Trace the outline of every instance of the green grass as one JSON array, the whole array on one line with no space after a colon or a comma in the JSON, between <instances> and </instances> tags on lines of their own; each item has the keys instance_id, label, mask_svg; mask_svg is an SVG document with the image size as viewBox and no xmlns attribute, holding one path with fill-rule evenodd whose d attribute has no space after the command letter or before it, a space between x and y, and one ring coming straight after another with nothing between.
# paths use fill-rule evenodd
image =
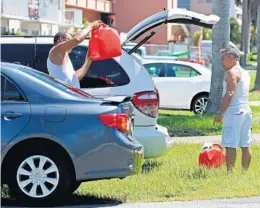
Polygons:
<instances>
[{"instance_id":1,"label":"green grass","mask_svg":"<svg viewBox=\"0 0 260 208\"><path fill-rule=\"evenodd\" d=\"M222 130L222 124L219 123L214 126L213 125L213 117L204 115L203 116L199 115L194 115L194 113L187 111L162 110L160 110L160 115L158 121L159 124L168 128L169 134L172 136L197 136L216 135L220 135ZM251 106L251 108L253 112L253 133L260 133L260 106Z\"/></svg>"},{"instance_id":2,"label":"green grass","mask_svg":"<svg viewBox=\"0 0 260 208\"><path fill-rule=\"evenodd\" d=\"M125 202L141 202L164 201L187 200L221 198L240 197L253 196L260 195L260 168L259 164L260 152L260 146L253 146L253 157L251 166L248 172L244 173L241 170L240 160L237 161L235 171L231 174L227 174L225 167L217 169L212 169L200 168L197 163L197 160L201 145L191 144L175 144L169 151L167 155L158 159L148 161L144 167L143 173L134 176L128 177L122 180L116 179L83 183L78 190L78 195L82 195L86 197L91 196L100 199ZM239 159L242 153L239 150L238 157Z\"/></svg>"},{"instance_id":3,"label":"green grass","mask_svg":"<svg viewBox=\"0 0 260 208\"><path fill-rule=\"evenodd\" d=\"M255 66L257 65L257 61L251 61L251 60L247 62L248 65Z\"/></svg>"},{"instance_id":4,"label":"green grass","mask_svg":"<svg viewBox=\"0 0 260 208\"><path fill-rule=\"evenodd\" d=\"M256 72L254 71L252 72L250 72L251 81L250 85L250 89L249 100L252 101L260 101L260 91L253 91L254 86L256 77Z\"/></svg>"}]
</instances>

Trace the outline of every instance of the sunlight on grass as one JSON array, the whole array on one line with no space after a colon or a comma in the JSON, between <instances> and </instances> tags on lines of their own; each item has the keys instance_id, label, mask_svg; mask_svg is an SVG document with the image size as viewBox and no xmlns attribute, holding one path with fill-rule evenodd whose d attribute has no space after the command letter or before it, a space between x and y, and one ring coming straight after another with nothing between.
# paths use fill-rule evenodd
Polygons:
<instances>
[{"instance_id":1,"label":"sunlight on grass","mask_svg":"<svg viewBox=\"0 0 260 208\"><path fill-rule=\"evenodd\" d=\"M254 87L256 76L256 72L254 71L252 72L250 72L251 81L250 84L250 91L251 89L249 96L249 100L252 101L260 101L260 91L252 91L252 90Z\"/></svg>"},{"instance_id":2,"label":"sunlight on grass","mask_svg":"<svg viewBox=\"0 0 260 208\"><path fill-rule=\"evenodd\" d=\"M201 145L189 144L179 144L174 146L164 157L157 159L149 160L144 172L138 175L129 177L122 180L117 179L83 183L79 189L77 194L86 195L93 195L102 198L110 198L120 200L124 202L139 202L162 201L204 199L238 197L255 196L260 194L260 168L259 164L260 152L260 146L253 146L253 157L251 166L248 172L244 173L241 170L240 160L237 161L235 172L232 174L227 174L225 166L219 169L215 169L199 168L197 161ZM241 150L238 152L238 160L241 156Z\"/></svg>"},{"instance_id":3,"label":"sunlight on grass","mask_svg":"<svg viewBox=\"0 0 260 208\"><path fill-rule=\"evenodd\" d=\"M160 110L160 115L158 121L159 124L168 128L169 132L171 136L197 136L216 135L220 135L222 130L222 124L216 124L214 127L213 123L213 119L212 116L200 115L196 115L193 113L188 111L168 110ZM260 133L260 106L251 106L251 108L253 112L253 133Z\"/></svg>"}]
</instances>

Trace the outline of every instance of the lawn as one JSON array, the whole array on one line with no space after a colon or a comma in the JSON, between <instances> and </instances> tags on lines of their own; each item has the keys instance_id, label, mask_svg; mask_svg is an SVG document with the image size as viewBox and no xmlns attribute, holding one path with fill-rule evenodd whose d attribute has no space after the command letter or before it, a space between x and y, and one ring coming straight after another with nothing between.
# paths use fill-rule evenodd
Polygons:
<instances>
[{"instance_id":1,"label":"lawn","mask_svg":"<svg viewBox=\"0 0 260 208\"><path fill-rule=\"evenodd\" d=\"M250 85L250 89L249 100L252 101L260 101L260 91L251 91L253 90L256 77L256 72L254 71L252 72L250 72L251 81Z\"/></svg>"},{"instance_id":2,"label":"lawn","mask_svg":"<svg viewBox=\"0 0 260 208\"><path fill-rule=\"evenodd\" d=\"M222 130L222 125L220 124L213 125L213 120L211 116L202 115L194 115L194 113L187 111L162 110L160 110L160 115L158 121L159 124L168 128L170 136L197 136L216 135L220 135ZM251 108L253 112L253 133L260 133L260 106L251 106Z\"/></svg>"},{"instance_id":3,"label":"lawn","mask_svg":"<svg viewBox=\"0 0 260 208\"><path fill-rule=\"evenodd\" d=\"M235 172L231 174L227 174L225 167L218 169L212 169L200 168L197 163L197 160L201 145L191 144L175 144L169 151L167 155L158 159L148 160L141 174L129 177L122 180L116 179L83 183L78 190L77 195L89 196L110 201L131 202L173 201L176 200L185 200L206 199L219 198L242 197L260 195L260 168L259 164L260 152L260 146L253 146L253 157L251 166L249 171L245 173L241 171L240 159L237 162ZM242 153L239 150L238 157L239 159Z\"/></svg>"}]
</instances>

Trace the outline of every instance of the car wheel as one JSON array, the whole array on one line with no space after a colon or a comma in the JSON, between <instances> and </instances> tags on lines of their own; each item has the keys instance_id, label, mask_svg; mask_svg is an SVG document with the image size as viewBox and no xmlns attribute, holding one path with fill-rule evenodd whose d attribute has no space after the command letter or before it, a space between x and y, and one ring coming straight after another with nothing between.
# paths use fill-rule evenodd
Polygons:
<instances>
[{"instance_id":1,"label":"car wheel","mask_svg":"<svg viewBox=\"0 0 260 208\"><path fill-rule=\"evenodd\" d=\"M64 161L62 157L54 151L49 150L46 148L36 150L32 147L28 149L34 149L34 150L23 150L20 154L15 156L16 159L12 161L12 166L10 169L9 187L11 192L11 195L23 203L27 203L31 205L40 205L38 204L50 205L58 202L58 200L65 196L69 193L69 189L71 182L71 174L67 165Z\"/></svg>"},{"instance_id":2,"label":"car wheel","mask_svg":"<svg viewBox=\"0 0 260 208\"><path fill-rule=\"evenodd\" d=\"M192 104L192 110L195 114L199 114L200 115L204 113L206 109L208 101L208 96L206 95L201 95L203 96L199 96L195 98Z\"/></svg>"},{"instance_id":3,"label":"car wheel","mask_svg":"<svg viewBox=\"0 0 260 208\"><path fill-rule=\"evenodd\" d=\"M78 189L81 184L81 182L76 182L78 181L71 183L69 190L70 193L73 193Z\"/></svg>"}]
</instances>

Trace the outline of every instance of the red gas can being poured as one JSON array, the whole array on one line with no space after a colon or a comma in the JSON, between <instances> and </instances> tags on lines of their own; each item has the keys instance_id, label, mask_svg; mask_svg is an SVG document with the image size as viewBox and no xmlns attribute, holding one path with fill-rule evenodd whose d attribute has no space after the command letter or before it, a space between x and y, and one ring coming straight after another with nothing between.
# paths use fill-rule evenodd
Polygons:
<instances>
[{"instance_id":1,"label":"red gas can being poured","mask_svg":"<svg viewBox=\"0 0 260 208\"><path fill-rule=\"evenodd\" d=\"M118 32L114 29L104 24L101 24L100 28L92 31L92 32L89 44L89 55L92 61L104 60L119 56L122 54L121 44L120 39Z\"/></svg>"},{"instance_id":2,"label":"red gas can being poured","mask_svg":"<svg viewBox=\"0 0 260 208\"><path fill-rule=\"evenodd\" d=\"M218 168L225 164L225 160L226 160L225 154L220 144L213 144L205 143L200 153L199 158L199 165L214 168Z\"/></svg>"}]
</instances>

